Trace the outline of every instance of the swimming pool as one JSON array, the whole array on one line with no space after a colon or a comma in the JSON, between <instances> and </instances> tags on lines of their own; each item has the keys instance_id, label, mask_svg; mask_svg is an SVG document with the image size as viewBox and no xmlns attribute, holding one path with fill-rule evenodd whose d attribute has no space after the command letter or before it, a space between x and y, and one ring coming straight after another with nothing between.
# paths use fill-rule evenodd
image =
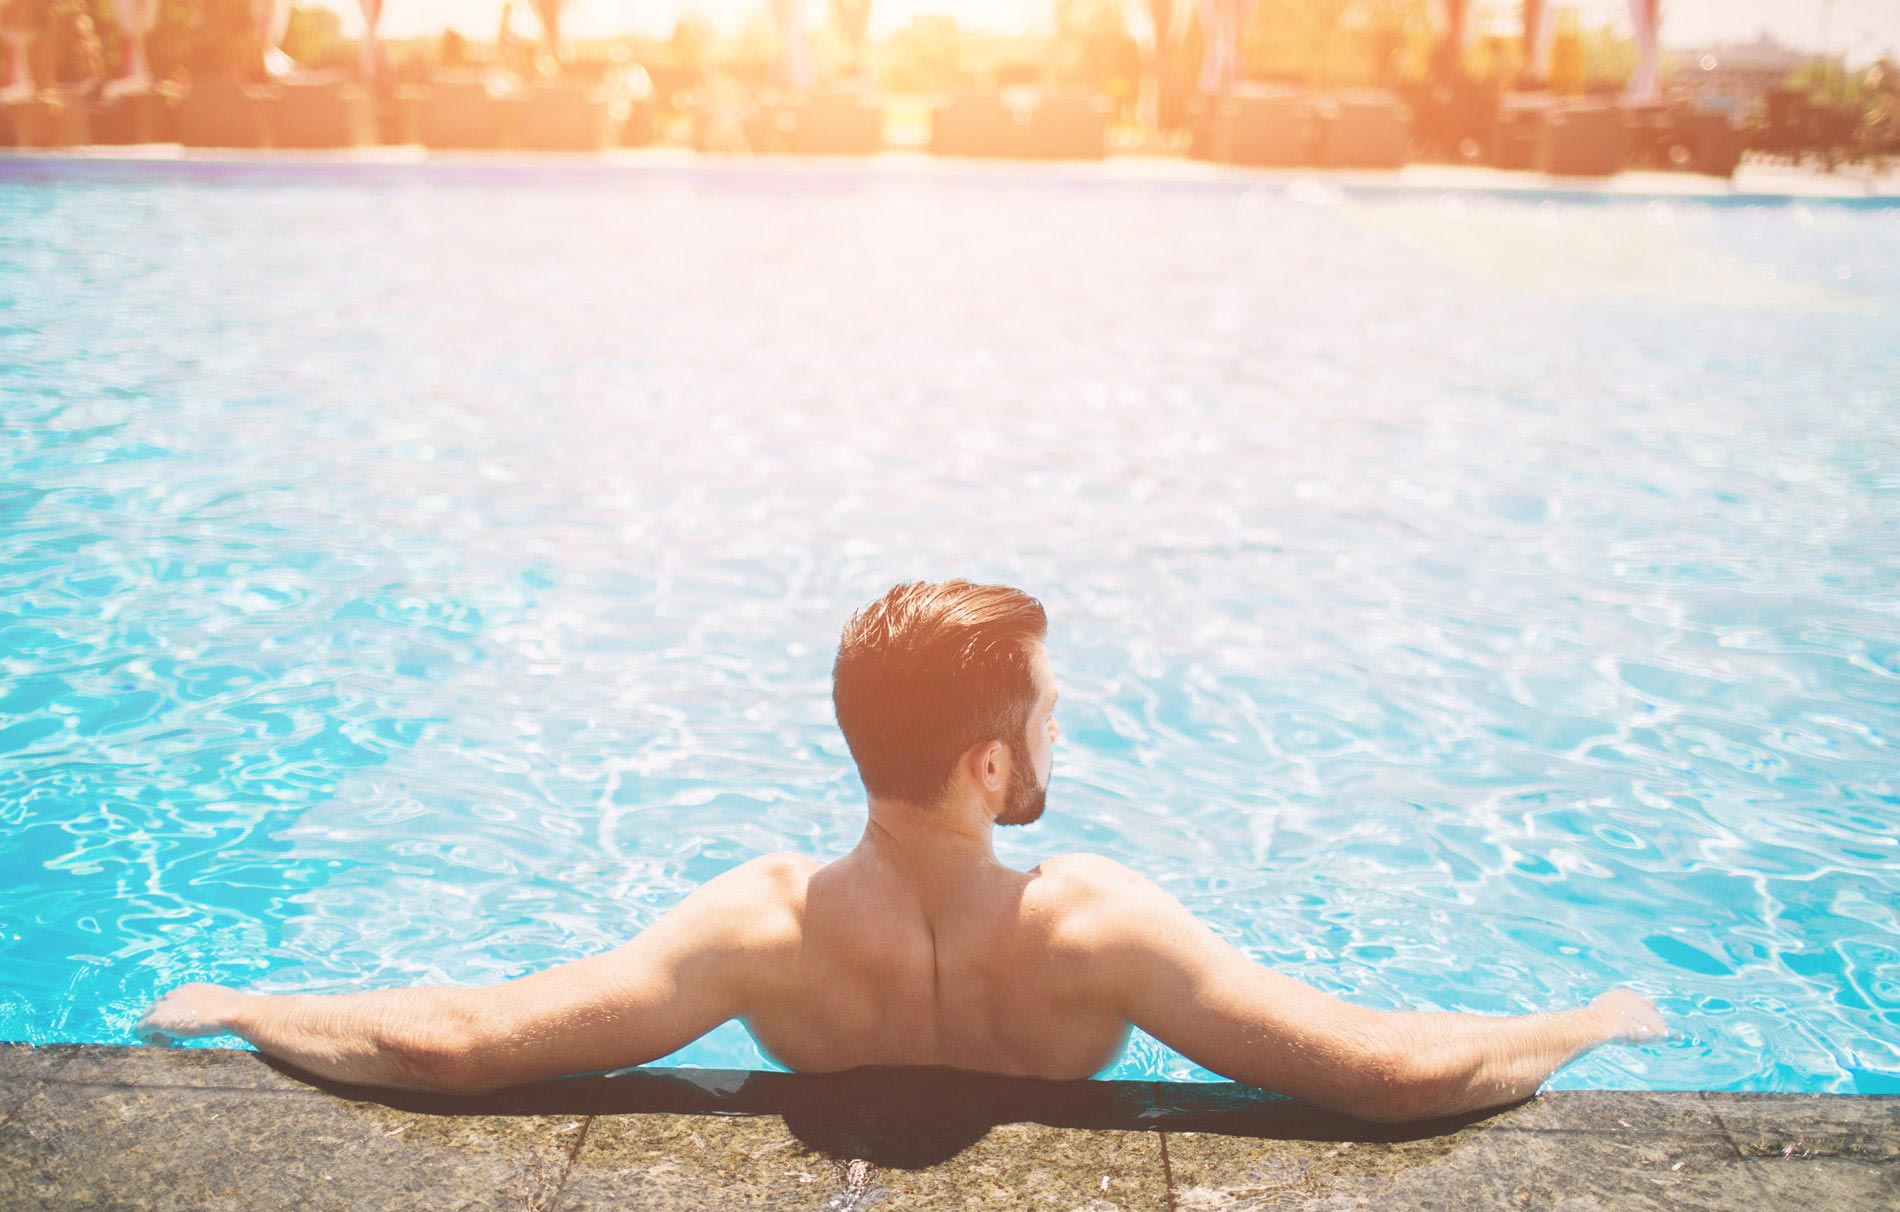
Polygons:
<instances>
[{"instance_id":1,"label":"swimming pool","mask_svg":"<svg viewBox=\"0 0 1900 1212\"><path fill-rule=\"evenodd\" d=\"M1552 1087L1897 1092L1900 1082L1900 209L1351 190L1267 177L1175 183L1040 173L761 165L617 170L15 162L0 166L0 1040L119 1042L156 992L201 978L288 992L500 980L618 944L709 875L774 848L839 855L862 828L861 793L828 707L828 661L847 613L898 579L956 574L1020 584L1048 603L1064 730L1044 822L999 837L1006 862L1089 848L1145 870L1257 959L1370 1006L1502 1013L1568 1007L1623 983L1650 994L1680 1033L1667 1043L1589 1053ZM1111 1076L1210 1076L1141 1036ZM671 1063L764 1065L732 1023Z\"/></svg>"}]
</instances>

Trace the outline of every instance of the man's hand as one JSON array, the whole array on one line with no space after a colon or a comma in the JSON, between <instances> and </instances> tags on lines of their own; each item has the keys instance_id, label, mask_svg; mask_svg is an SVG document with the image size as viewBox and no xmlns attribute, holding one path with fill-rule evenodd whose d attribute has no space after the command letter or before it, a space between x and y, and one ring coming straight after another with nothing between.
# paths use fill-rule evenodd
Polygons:
<instances>
[{"instance_id":1,"label":"man's hand","mask_svg":"<svg viewBox=\"0 0 1900 1212\"><path fill-rule=\"evenodd\" d=\"M1668 1034L1668 1027L1651 1001L1630 989L1615 989L1597 997L1590 1004L1590 1009L1601 1017L1606 1031L1605 1042L1622 1041L1637 1041L1663 1037Z\"/></svg>"},{"instance_id":2,"label":"man's hand","mask_svg":"<svg viewBox=\"0 0 1900 1212\"><path fill-rule=\"evenodd\" d=\"M178 987L154 1002L135 1026L134 1031L142 1043L154 1046L171 1046L176 1040L220 1034L230 1031L229 1015L244 995L229 987L208 983L194 983Z\"/></svg>"}]
</instances>

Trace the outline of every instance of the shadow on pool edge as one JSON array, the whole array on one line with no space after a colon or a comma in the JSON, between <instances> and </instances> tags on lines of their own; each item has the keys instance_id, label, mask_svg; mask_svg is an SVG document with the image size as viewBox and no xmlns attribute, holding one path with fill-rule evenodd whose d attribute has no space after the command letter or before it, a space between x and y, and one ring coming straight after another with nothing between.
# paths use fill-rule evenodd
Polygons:
<instances>
[{"instance_id":1,"label":"shadow on pool edge","mask_svg":"<svg viewBox=\"0 0 1900 1212\"><path fill-rule=\"evenodd\" d=\"M944 1068L871 1066L839 1073L799 1074L747 1070L648 1068L549 1080L480 1095L448 1096L342 1084L315 1078L273 1058L259 1056L259 1062L295 1080L342 1098L420 1114L513 1116L646 1114L780 1116L789 1132L809 1149L839 1159L859 1159L890 1169L921 1169L947 1161L1003 1124L1032 1123L1067 1129L1192 1132L1261 1139L1394 1144L1443 1137L1523 1103L1460 1116L1403 1124L1365 1122L1238 1083L1107 1080L1063 1081L997 1076Z\"/></svg>"}]
</instances>

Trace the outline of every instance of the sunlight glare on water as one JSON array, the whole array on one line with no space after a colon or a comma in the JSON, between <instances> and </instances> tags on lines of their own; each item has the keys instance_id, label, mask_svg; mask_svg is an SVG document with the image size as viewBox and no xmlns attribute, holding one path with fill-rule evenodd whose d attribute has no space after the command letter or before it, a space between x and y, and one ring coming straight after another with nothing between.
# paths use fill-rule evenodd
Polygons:
<instances>
[{"instance_id":1,"label":"sunlight glare on water","mask_svg":"<svg viewBox=\"0 0 1900 1212\"><path fill-rule=\"evenodd\" d=\"M1254 958L1367 1006L1497 1013L1567 1008L1620 984L1651 995L1679 1034L1664 1043L1588 1053L1553 1086L1893 1092L1900 1088L1900 341L1900 210L1389 193L1241 180L1195 185L982 172L739 167L617 172L13 164L0 180L0 1039L120 1042L150 997L192 979L295 992L501 980L619 944L707 877L765 851L842 854L862 828L862 793L830 714L828 668L843 619L896 580L960 575L1019 584L1048 603L1063 710L1048 816L998 840L1013 865L1087 848L1147 872ZM1211 1076L1141 1036L1111 1076ZM671 1062L765 1065L732 1024Z\"/></svg>"}]
</instances>

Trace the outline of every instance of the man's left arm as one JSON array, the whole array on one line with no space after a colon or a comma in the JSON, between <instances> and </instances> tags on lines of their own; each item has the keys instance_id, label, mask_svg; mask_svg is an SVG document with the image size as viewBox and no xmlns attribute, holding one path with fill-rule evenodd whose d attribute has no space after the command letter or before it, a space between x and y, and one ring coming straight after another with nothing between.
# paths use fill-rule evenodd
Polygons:
<instances>
[{"instance_id":1,"label":"man's left arm","mask_svg":"<svg viewBox=\"0 0 1900 1212\"><path fill-rule=\"evenodd\" d=\"M334 996L253 994L206 983L183 986L152 1004L134 1030L147 1041L231 1033L311 1074L340 1082L449 1093L476 1093L545 1078L625 1067L658 1059L744 1012L788 940L795 940L794 894L810 863L796 855L770 855L745 863L698 888L648 929L621 947L501 984L478 988L420 987Z\"/></svg>"}]
</instances>

